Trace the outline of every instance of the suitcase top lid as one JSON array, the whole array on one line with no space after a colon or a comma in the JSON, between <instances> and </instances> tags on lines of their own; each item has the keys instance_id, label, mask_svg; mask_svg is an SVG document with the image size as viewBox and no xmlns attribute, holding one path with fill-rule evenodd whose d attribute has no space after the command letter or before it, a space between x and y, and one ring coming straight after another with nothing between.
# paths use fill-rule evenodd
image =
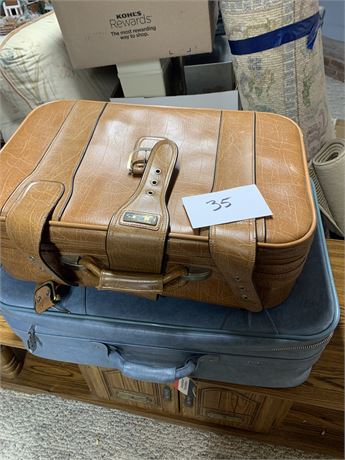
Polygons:
<instances>
[{"instance_id":1,"label":"suitcase top lid","mask_svg":"<svg viewBox=\"0 0 345 460\"><path fill-rule=\"evenodd\" d=\"M308 238L315 228L315 217L301 133L296 124L287 118L275 114L196 109L140 106L84 101L59 101L41 106L31 113L4 148L0 156L0 166L2 173L0 197L1 218L3 222L12 204L29 184L36 181L60 182L64 184L63 196L55 207L50 223L60 228L76 227L106 232L111 217L129 198L137 188L140 178L129 175L127 167L130 154L150 143L151 136L168 138L177 144L179 150L173 185L168 204L170 219L170 235L191 235L203 238L207 237L207 229L192 230L182 203L182 197L211 192L214 188L215 175L218 189L247 185L237 172L238 159L250 150L255 164L253 178L274 214L272 218L256 219L257 242L262 245L295 245L297 241Z\"/></svg>"}]
</instances>

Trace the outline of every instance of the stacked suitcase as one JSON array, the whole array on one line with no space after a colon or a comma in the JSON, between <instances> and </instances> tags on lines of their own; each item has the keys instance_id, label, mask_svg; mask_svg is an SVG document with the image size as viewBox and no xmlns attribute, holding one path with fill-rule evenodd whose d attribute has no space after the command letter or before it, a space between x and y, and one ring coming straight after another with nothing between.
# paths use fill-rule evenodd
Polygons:
<instances>
[{"instance_id":1,"label":"stacked suitcase","mask_svg":"<svg viewBox=\"0 0 345 460\"><path fill-rule=\"evenodd\" d=\"M34 283L15 280L2 270L0 274L1 294L1 313L17 335L21 337L27 349L36 356L63 361L120 369L127 377L160 383L171 382L186 376L240 384L268 387L291 387L303 383L308 377L313 365L319 358L330 339L339 319L339 308L319 215L318 227L307 262L289 298L277 307L257 313L215 305L164 297L155 302L146 299L101 291L92 288L71 287L61 301L42 315L38 315L33 308Z\"/></svg>"}]
</instances>

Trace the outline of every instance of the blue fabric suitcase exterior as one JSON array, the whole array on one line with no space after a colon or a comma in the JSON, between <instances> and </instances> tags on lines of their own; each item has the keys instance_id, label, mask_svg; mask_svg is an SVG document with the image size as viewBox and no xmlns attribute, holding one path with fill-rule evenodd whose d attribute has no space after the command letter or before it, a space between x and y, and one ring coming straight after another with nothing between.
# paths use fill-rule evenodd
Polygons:
<instances>
[{"instance_id":1,"label":"blue fabric suitcase exterior","mask_svg":"<svg viewBox=\"0 0 345 460\"><path fill-rule=\"evenodd\" d=\"M280 306L258 313L201 303L170 298L160 298L158 302L81 287L72 288L58 305L58 310L51 309L40 316L33 309L34 283L15 280L1 270L1 312L11 327L22 339L28 350L38 356L55 360L120 369L128 377L155 382L171 382L184 376L241 384L268 387L292 387L303 383L308 377L312 367L329 341L339 319L339 308L323 232L319 218L319 225L307 263L289 298Z\"/></svg>"}]
</instances>

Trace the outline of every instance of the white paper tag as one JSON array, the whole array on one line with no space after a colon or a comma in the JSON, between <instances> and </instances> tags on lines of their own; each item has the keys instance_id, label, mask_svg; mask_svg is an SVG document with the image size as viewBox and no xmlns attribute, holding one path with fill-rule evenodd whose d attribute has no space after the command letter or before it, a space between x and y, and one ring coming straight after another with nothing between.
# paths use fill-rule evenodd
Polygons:
<instances>
[{"instance_id":1,"label":"white paper tag","mask_svg":"<svg viewBox=\"0 0 345 460\"><path fill-rule=\"evenodd\" d=\"M178 384L178 390L183 393L183 394L188 395L189 390L189 386L190 380L188 377L184 377L184 378L179 379Z\"/></svg>"},{"instance_id":2,"label":"white paper tag","mask_svg":"<svg viewBox=\"0 0 345 460\"><path fill-rule=\"evenodd\" d=\"M211 193L186 197L182 198L184 206L190 221L193 228L207 227L208 226L267 216L271 216L272 213L256 185L251 185L243 186Z\"/></svg>"}]
</instances>

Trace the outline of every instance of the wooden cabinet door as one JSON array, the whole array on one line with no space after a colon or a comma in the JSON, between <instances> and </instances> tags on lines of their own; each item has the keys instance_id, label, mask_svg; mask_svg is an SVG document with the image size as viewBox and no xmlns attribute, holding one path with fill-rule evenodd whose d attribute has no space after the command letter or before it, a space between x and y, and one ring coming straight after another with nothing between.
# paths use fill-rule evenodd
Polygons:
<instances>
[{"instance_id":1,"label":"wooden cabinet door","mask_svg":"<svg viewBox=\"0 0 345 460\"><path fill-rule=\"evenodd\" d=\"M168 385L158 384L131 379L124 376L117 370L86 366L79 366L90 388L91 392L100 398L107 400L113 401L119 404L135 408L142 408L155 411L173 414L178 414L178 398L177 391Z\"/></svg>"},{"instance_id":2,"label":"wooden cabinet door","mask_svg":"<svg viewBox=\"0 0 345 460\"><path fill-rule=\"evenodd\" d=\"M253 431L268 432L273 426L277 426L283 419L291 406L291 403L275 398L271 398L264 395L246 392L233 387L214 384L209 384L202 382L197 382L194 397L181 395L181 412L185 417L202 420L208 423L236 427Z\"/></svg>"}]
</instances>

